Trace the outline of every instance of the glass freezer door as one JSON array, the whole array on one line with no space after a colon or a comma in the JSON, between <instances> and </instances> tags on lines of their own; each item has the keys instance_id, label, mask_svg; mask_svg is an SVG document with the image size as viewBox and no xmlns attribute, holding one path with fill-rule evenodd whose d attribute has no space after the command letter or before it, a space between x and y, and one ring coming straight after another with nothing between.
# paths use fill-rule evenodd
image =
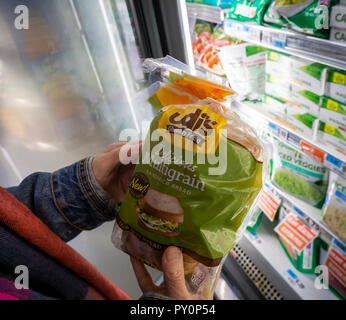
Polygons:
<instances>
[{"instance_id":1,"label":"glass freezer door","mask_svg":"<svg viewBox=\"0 0 346 320\"><path fill-rule=\"evenodd\" d=\"M4 187L18 183L21 178L35 171L51 171L84 157L102 150L107 144L118 140L120 131L125 128L139 129L138 119L146 118L146 109L141 108L133 100L144 81L138 49L125 0L1 0L0 5L0 126L0 185ZM28 21L28 29L23 28L26 17Z\"/></svg>"},{"instance_id":2,"label":"glass freezer door","mask_svg":"<svg viewBox=\"0 0 346 320\"><path fill-rule=\"evenodd\" d=\"M141 70L141 61L142 53L138 51L131 22L131 15L124 0L0 0L0 186L5 187L15 185L32 172L41 171L52 171L101 151L109 144L118 140L121 130L125 128L139 129L139 119L151 118L151 109L140 103L136 96L144 82L144 76ZM114 222L109 222L94 230L83 233L68 243L101 271L108 278L134 298L138 298L141 294L127 255L113 247L110 238ZM15 21L20 15L14 11L18 5L25 5L29 14L29 29L16 29Z\"/></svg>"}]
</instances>

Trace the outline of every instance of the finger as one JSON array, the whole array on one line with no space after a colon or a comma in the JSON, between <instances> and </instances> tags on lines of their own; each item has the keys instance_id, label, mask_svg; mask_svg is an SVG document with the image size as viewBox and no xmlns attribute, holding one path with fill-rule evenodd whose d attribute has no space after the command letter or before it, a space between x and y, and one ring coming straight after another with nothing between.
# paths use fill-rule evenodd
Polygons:
<instances>
[{"instance_id":1,"label":"finger","mask_svg":"<svg viewBox=\"0 0 346 320\"><path fill-rule=\"evenodd\" d=\"M168 247L165 251L163 255L162 262L162 267L164 275L165 286L168 293L171 297L180 299L189 296L185 283L183 261L183 256L179 248L175 247Z\"/></svg>"},{"instance_id":2,"label":"finger","mask_svg":"<svg viewBox=\"0 0 346 320\"><path fill-rule=\"evenodd\" d=\"M157 290L157 286L153 283L152 279L149 273L146 269L143 263L139 261L132 257L130 257L131 262L137 281L142 292L154 292Z\"/></svg>"},{"instance_id":3,"label":"finger","mask_svg":"<svg viewBox=\"0 0 346 320\"><path fill-rule=\"evenodd\" d=\"M125 142L116 142L111 144L102 152L107 153L115 149L119 148L125 144L127 143Z\"/></svg>"},{"instance_id":4,"label":"finger","mask_svg":"<svg viewBox=\"0 0 346 320\"><path fill-rule=\"evenodd\" d=\"M136 163L136 161L138 158L142 148L142 141L134 141L136 142L131 142L127 143L121 147L119 155L119 159L122 164L125 165L132 163Z\"/></svg>"}]
</instances>

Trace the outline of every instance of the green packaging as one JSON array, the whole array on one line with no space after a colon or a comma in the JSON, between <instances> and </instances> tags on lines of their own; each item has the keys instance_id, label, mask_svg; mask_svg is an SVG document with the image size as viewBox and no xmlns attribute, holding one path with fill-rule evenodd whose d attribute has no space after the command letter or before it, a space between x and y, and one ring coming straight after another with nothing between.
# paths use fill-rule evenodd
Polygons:
<instances>
[{"instance_id":1,"label":"green packaging","mask_svg":"<svg viewBox=\"0 0 346 320\"><path fill-rule=\"evenodd\" d=\"M312 35L323 38L329 38L329 27L328 20L325 19L323 14L324 12L329 15L328 9L329 11L330 1L312 0L275 0L273 7L273 10L287 21L292 29L302 33Z\"/></svg>"},{"instance_id":2,"label":"green packaging","mask_svg":"<svg viewBox=\"0 0 346 320\"><path fill-rule=\"evenodd\" d=\"M254 131L236 114L209 100L194 104L171 106L163 109L152 121L149 133L144 142L143 149L118 216L112 238L115 245L136 258L156 268L161 269L161 256L164 249L171 245L180 247L184 253L201 263L209 267L217 266L237 241L237 232L241 229L243 222L262 186L262 147ZM122 240L130 234L136 237L134 244ZM207 160L214 156L220 156L219 161ZM208 127L212 129L213 134L205 131ZM142 247L146 245L143 250L138 251L136 247Z\"/></svg>"},{"instance_id":3,"label":"green packaging","mask_svg":"<svg viewBox=\"0 0 346 320\"><path fill-rule=\"evenodd\" d=\"M273 137L273 154L270 160L270 165L271 169L270 174L271 179L274 184L281 189L315 207L320 208L323 206L327 188L329 172L324 166L312 158L292 148L284 143Z\"/></svg>"},{"instance_id":4,"label":"green packaging","mask_svg":"<svg viewBox=\"0 0 346 320\"><path fill-rule=\"evenodd\" d=\"M346 155L346 133L345 131L333 126L328 123L319 120L318 139L321 141L329 147L334 149L337 151Z\"/></svg>"},{"instance_id":5,"label":"green packaging","mask_svg":"<svg viewBox=\"0 0 346 320\"><path fill-rule=\"evenodd\" d=\"M346 71L344 70L333 69L329 69L328 72L327 80L325 90L325 94L330 97L342 103L346 104Z\"/></svg>"},{"instance_id":6,"label":"green packaging","mask_svg":"<svg viewBox=\"0 0 346 320\"><path fill-rule=\"evenodd\" d=\"M265 11L270 4L270 0L235 0L229 7L226 14L226 18L235 20L248 22L249 21L254 21L261 25Z\"/></svg>"}]
</instances>

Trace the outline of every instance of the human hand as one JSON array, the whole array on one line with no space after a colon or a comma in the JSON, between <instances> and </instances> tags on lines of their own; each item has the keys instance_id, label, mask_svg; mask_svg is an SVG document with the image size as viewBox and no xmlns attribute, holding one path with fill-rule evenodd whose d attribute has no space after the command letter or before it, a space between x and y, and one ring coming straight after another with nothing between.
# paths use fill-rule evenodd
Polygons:
<instances>
[{"instance_id":1,"label":"human hand","mask_svg":"<svg viewBox=\"0 0 346 320\"><path fill-rule=\"evenodd\" d=\"M197 299L193 295L188 292L185 283L184 273L183 256L179 248L171 246L166 249L162 257L162 267L164 278L164 285L159 287L154 284L150 276L143 263L131 257L132 266L139 285L143 293L151 292L152 293L157 293L179 300L186 300Z\"/></svg>"},{"instance_id":2,"label":"human hand","mask_svg":"<svg viewBox=\"0 0 346 320\"><path fill-rule=\"evenodd\" d=\"M117 202L121 202L125 195L131 179L135 166L135 162L138 157L142 147L142 141L137 141L128 143L122 142L111 144L108 148L101 153L95 156L92 162L92 169L96 179L100 185L109 195L113 199ZM124 158L126 158L128 164L123 164Z\"/></svg>"}]
</instances>

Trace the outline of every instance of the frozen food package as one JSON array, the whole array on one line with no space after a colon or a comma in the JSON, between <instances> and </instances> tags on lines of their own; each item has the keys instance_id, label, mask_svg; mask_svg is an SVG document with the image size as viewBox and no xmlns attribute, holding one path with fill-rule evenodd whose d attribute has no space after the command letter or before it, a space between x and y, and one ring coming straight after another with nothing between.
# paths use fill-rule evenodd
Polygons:
<instances>
[{"instance_id":1,"label":"frozen food package","mask_svg":"<svg viewBox=\"0 0 346 320\"><path fill-rule=\"evenodd\" d=\"M228 19L231 19L241 21L255 21L258 25L262 24L264 14L270 4L270 0L239 0L233 2L230 6L226 14Z\"/></svg>"},{"instance_id":2,"label":"frozen food package","mask_svg":"<svg viewBox=\"0 0 346 320\"><path fill-rule=\"evenodd\" d=\"M216 101L209 98L192 104L182 105L174 105L163 108L152 121L149 132L143 144L143 149L115 224L112 239L114 245L139 260L154 268L161 269L161 259L164 249L171 245L180 247L186 258L185 263L189 270L186 280L191 292L205 298L211 298L222 260L234 245L241 235L239 230L243 231L245 219L262 186L263 148L254 130L241 120L237 114L228 110Z\"/></svg>"},{"instance_id":3,"label":"frozen food package","mask_svg":"<svg viewBox=\"0 0 346 320\"><path fill-rule=\"evenodd\" d=\"M193 37L192 35L193 41L192 46L194 58L198 60L208 45L208 41L210 40L212 32L212 24L207 22L202 22L198 21L195 25L194 30Z\"/></svg>"},{"instance_id":4,"label":"frozen food package","mask_svg":"<svg viewBox=\"0 0 346 320\"><path fill-rule=\"evenodd\" d=\"M299 251L295 248L287 241L281 236L277 235L280 243L285 253L294 267L298 270L303 273L315 273L315 267L319 264L320 256L320 247L321 243L319 238L317 237L304 248L303 250ZM290 210L290 205L284 202L280 205L279 213L278 224L289 214Z\"/></svg>"},{"instance_id":5,"label":"frozen food package","mask_svg":"<svg viewBox=\"0 0 346 320\"><path fill-rule=\"evenodd\" d=\"M273 152L272 157L270 160L270 176L273 183L281 189L315 207L320 208L322 207L324 202L328 184L329 170L316 160L296 150L274 137L272 137L273 145Z\"/></svg>"},{"instance_id":6,"label":"frozen food package","mask_svg":"<svg viewBox=\"0 0 346 320\"><path fill-rule=\"evenodd\" d=\"M329 228L332 231L344 242L346 242L346 183L345 179L333 173L331 177L325 204L322 211L323 213L322 219Z\"/></svg>"},{"instance_id":7,"label":"frozen food package","mask_svg":"<svg viewBox=\"0 0 346 320\"><path fill-rule=\"evenodd\" d=\"M328 267L329 288L336 296L342 300L346 299L346 282L344 274L345 270L346 252L346 246L335 238L330 245L328 251L325 261L322 263Z\"/></svg>"},{"instance_id":8,"label":"frozen food package","mask_svg":"<svg viewBox=\"0 0 346 320\"><path fill-rule=\"evenodd\" d=\"M265 48L247 43L243 43L239 44L220 48L219 57L224 68L228 80L232 88L242 97L246 97L251 100L255 100L262 97L265 89L265 74L266 50Z\"/></svg>"},{"instance_id":9,"label":"frozen food package","mask_svg":"<svg viewBox=\"0 0 346 320\"><path fill-rule=\"evenodd\" d=\"M235 91L225 86L217 84L199 77L195 76L188 66L178 61L171 57L168 56L162 59L146 59L143 64L144 71L149 73L149 78L152 81L161 81L163 84L159 90L152 96L148 100L156 110L160 110L163 107L175 104L181 104L192 103L200 99L211 98L220 102L231 101L236 95Z\"/></svg>"},{"instance_id":10,"label":"frozen food package","mask_svg":"<svg viewBox=\"0 0 346 320\"><path fill-rule=\"evenodd\" d=\"M202 53L197 60L197 64L208 71L216 74L220 76L225 76L225 71L219 57L219 52L220 48L236 45L243 42L238 39L232 38L224 33L223 26L216 26Z\"/></svg>"},{"instance_id":11,"label":"frozen food package","mask_svg":"<svg viewBox=\"0 0 346 320\"><path fill-rule=\"evenodd\" d=\"M335 4L338 0L275 0L272 10L278 16L282 17L289 22L290 27L294 30L303 33L323 38L329 38L329 20L324 18L329 16L329 8Z\"/></svg>"},{"instance_id":12,"label":"frozen food package","mask_svg":"<svg viewBox=\"0 0 346 320\"><path fill-rule=\"evenodd\" d=\"M263 24L279 28L288 28L289 26L288 22L274 9L275 4L275 0L272 0L271 4L270 5L266 11L263 17Z\"/></svg>"}]
</instances>

